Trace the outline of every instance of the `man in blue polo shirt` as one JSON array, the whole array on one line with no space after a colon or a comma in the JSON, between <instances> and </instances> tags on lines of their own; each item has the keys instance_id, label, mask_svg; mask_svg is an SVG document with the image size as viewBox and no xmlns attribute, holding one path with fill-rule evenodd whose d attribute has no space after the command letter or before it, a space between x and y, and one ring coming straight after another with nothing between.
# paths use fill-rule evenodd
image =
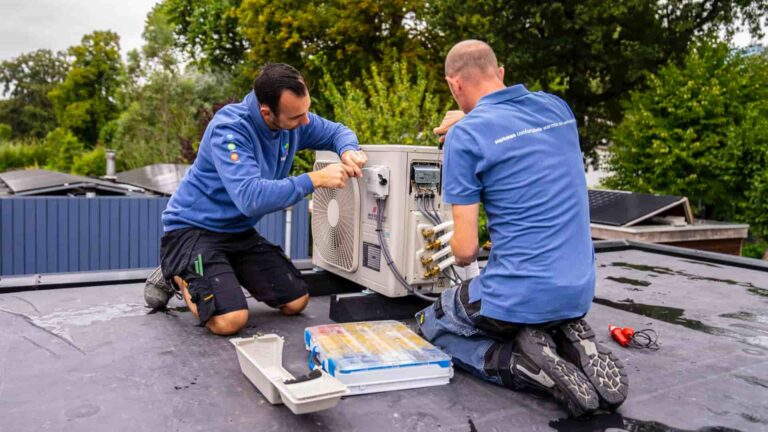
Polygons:
<instances>
[{"instance_id":1,"label":"man in blue polo shirt","mask_svg":"<svg viewBox=\"0 0 768 432\"><path fill-rule=\"evenodd\" d=\"M359 176L367 158L360 149L356 135L343 125L326 120L309 112L311 100L303 78L297 70L287 64L270 64L263 68L254 83L254 90L239 103L228 105L219 110L206 128L195 162L170 200L162 217L165 234L161 241L161 267L150 275L145 288L145 300L151 308L164 307L176 291L182 296L193 314L213 333L223 335L236 333L245 326L248 319L248 307L241 286L257 299L289 316L301 312L308 303L307 287L300 274L280 248L261 237L253 228L262 216L295 204L317 188L343 188L348 177ZM322 170L293 177L289 175L295 153L301 149L334 150L343 162L330 165Z\"/></svg>"},{"instance_id":2,"label":"man in blue polo shirt","mask_svg":"<svg viewBox=\"0 0 768 432\"><path fill-rule=\"evenodd\" d=\"M451 92L465 116L450 114L436 133L448 131L445 141L443 199L452 205L455 232L450 247L459 266L474 262L478 251L478 210L481 202L486 210L492 246L488 264L477 278L445 291L436 303L417 314L423 336L453 356L456 364L484 379L518 390L533 389L548 391L575 416L592 412L601 406L610 410L619 406L627 396L627 379L620 362L609 350L595 341L594 333L582 318L588 312L594 295L595 279L594 251L590 233L586 183L575 118L565 101L551 94L529 91L522 85L504 86L503 73L491 48L483 42L470 40L455 45L446 58L445 73Z\"/></svg>"}]
</instances>

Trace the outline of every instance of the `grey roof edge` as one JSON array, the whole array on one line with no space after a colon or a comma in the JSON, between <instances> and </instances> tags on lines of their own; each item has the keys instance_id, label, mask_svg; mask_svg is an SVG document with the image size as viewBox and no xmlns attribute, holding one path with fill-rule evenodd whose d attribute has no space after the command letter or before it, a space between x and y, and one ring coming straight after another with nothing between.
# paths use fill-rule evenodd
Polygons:
<instances>
[{"instance_id":1,"label":"grey roof edge","mask_svg":"<svg viewBox=\"0 0 768 432\"><path fill-rule=\"evenodd\" d=\"M640 242L629 240L607 240L603 241L594 241L595 253L613 252L633 249L671 256L692 259L717 264L721 264L765 272L768 272L768 261L738 256L706 251L685 248L661 244Z\"/></svg>"},{"instance_id":2,"label":"grey roof edge","mask_svg":"<svg viewBox=\"0 0 768 432\"><path fill-rule=\"evenodd\" d=\"M144 282L154 268L142 268L140 269L106 270L94 271L38 274L18 275L0 277L0 293L22 291L90 286Z\"/></svg>"},{"instance_id":3,"label":"grey roof edge","mask_svg":"<svg viewBox=\"0 0 768 432\"><path fill-rule=\"evenodd\" d=\"M118 284L139 283L144 283L154 268L140 268L138 269L125 269L74 272L54 273L48 273L6 276L0 277L0 293L37 290ZM292 262L297 269L305 271L314 268L310 259L297 259Z\"/></svg>"}]
</instances>

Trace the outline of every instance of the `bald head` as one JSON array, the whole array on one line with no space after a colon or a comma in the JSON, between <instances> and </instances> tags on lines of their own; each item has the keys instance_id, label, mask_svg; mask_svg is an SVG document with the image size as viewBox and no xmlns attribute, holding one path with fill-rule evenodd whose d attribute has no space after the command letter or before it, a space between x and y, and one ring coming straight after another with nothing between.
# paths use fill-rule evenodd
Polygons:
<instances>
[{"instance_id":1,"label":"bald head","mask_svg":"<svg viewBox=\"0 0 768 432\"><path fill-rule=\"evenodd\" d=\"M482 76L493 76L499 67L496 56L492 49L487 43L477 40L465 40L454 45L447 55L445 62L445 75L448 77L455 77L460 76L465 78L475 74Z\"/></svg>"}]
</instances>

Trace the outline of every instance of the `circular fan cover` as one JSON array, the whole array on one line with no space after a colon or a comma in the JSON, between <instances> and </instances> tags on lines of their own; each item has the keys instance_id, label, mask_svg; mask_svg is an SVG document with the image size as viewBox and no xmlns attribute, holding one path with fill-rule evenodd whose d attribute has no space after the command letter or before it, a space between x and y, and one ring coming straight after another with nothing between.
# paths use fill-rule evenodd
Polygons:
<instances>
[{"instance_id":1,"label":"circular fan cover","mask_svg":"<svg viewBox=\"0 0 768 432\"><path fill-rule=\"evenodd\" d=\"M312 221L313 250L328 264L349 272L355 271L358 266L360 199L357 179L348 179L344 189L333 189L321 188L314 191L313 198ZM315 171L319 170L332 163L317 161L314 166Z\"/></svg>"}]
</instances>

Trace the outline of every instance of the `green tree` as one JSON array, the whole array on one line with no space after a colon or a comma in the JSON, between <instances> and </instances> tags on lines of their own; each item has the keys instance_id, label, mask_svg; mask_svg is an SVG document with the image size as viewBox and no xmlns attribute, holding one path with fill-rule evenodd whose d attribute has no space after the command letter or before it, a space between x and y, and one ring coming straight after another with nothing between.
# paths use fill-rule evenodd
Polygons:
<instances>
[{"instance_id":1,"label":"green tree","mask_svg":"<svg viewBox=\"0 0 768 432\"><path fill-rule=\"evenodd\" d=\"M327 2L317 0L274 2L263 0L164 0L162 7L173 25L178 45L205 69L222 70L237 76L237 85L244 90L248 88L259 66L269 62L282 62L291 64L304 72L308 79L322 76L324 69L330 72L337 85L345 81L360 82L360 73L375 64L403 59L412 62L424 57L420 16L426 2L415 0L399 0L391 1L373 0L361 2L346 0Z\"/></svg>"},{"instance_id":2,"label":"green tree","mask_svg":"<svg viewBox=\"0 0 768 432\"><path fill-rule=\"evenodd\" d=\"M244 62L247 42L240 32L237 12L242 0L165 0L157 6L170 24L176 37L177 46L192 58L199 65L207 69L222 70L231 72Z\"/></svg>"},{"instance_id":3,"label":"green tree","mask_svg":"<svg viewBox=\"0 0 768 432\"><path fill-rule=\"evenodd\" d=\"M237 11L241 33L249 43L248 58L255 65L276 61L289 63L305 71L309 76L320 75L321 69L327 70L336 82L359 81L361 72L382 61L403 59L410 62L417 60L424 54L421 42L421 27L417 25L425 2L416 0L378 0L362 1L337 0L332 2L318 1L297 1L273 2L266 0L243 0Z\"/></svg>"},{"instance_id":4,"label":"green tree","mask_svg":"<svg viewBox=\"0 0 768 432\"><path fill-rule=\"evenodd\" d=\"M46 137L44 145L48 150L50 155L47 159L47 164L45 168L62 172L70 172L76 159L85 151L84 146L72 132L67 129L59 127L50 132Z\"/></svg>"},{"instance_id":5,"label":"green tree","mask_svg":"<svg viewBox=\"0 0 768 432\"><path fill-rule=\"evenodd\" d=\"M704 33L721 31L732 32L741 20L755 34L760 32L761 19L765 17L768 4L765 0L704 0L700 1L676 0L630 0L619 2L607 2L599 0L573 0L540 2L483 0L470 2L462 0L438 0L429 2L425 17L428 30L430 53L437 54L432 63L438 65L452 44L465 38L479 38L491 43L506 71L507 83L521 82L540 85L545 90L559 94L571 105L579 123L582 149L590 155L596 145L607 143L611 127L622 119L623 103L631 90L641 88L645 71L655 72L670 60L678 61L693 39Z\"/></svg>"},{"instance_id":6,"label":"green tree","mask_svg":"<svg viewBox=\"0 0 768 432\"><path fill-rule=\"evenodd\" d=\"M79 154L73 158L72 163L71 172L75 174L97 177L105 175L106 171L106 152L104 146L97 146L91 150Z\"/></svg>"},{"instance_id":7,"label":"green tree","mask_svg":"<svg viewBox=\"0 0 768 432\"><path fill-rule=\"evenodd\" d=\"M407 61L402 61L391 66L391 70L384 74L377 65L371 66L361 85L357 86L348 81L340 88L336 86L330 74L326 72L321 86L325 91L329 102L333 109L333 118L355 131L361 143L376 144L387 143L413 145L437 145L438 141L432 132L432 128L438 125L447 107L440 104L440 99L428 90L427 74L425 66L417 65L415 74L409 73Z\"/></svg>"},{"instance_id":8,"label":"green tree","mask_svg":"<svg viewBox=\"0 0 768 432\"><path fill-rule=\"evenodd\" d=\"M102 129L101 140L118 150L117 158L122 168L134 168L157 162L190 163L194 160L197 145L205 126L201 120L217 101L230 99L231 88L226 73L197 72L194 67L182 68L185 57L177 49L173 35L173 28L163 7L157 5L148 16L143 35L145 43L141 50L130 53L127 70L129 78L125 81L124 94L121 98L126 108L118 118Z\"/></svg>"},{"instance_id":9,"label":"green tree","mask_svg":"<svg viewBox=\"0 0 768 432\"><path fill-rule=\"evenodd\" d=\"M138 167L157 162L190 163L194 160L195 149L201 135L199 117L205 109L211 106L211 100L221 96L221 89L226 84L211 75L191 73L177 75L159 72L151 75L148 82L134 95L131 103L115 122L115 129L112 144L117 150L122 166L129 168Z\"/></svg>"},{"instance_id":10,"label":"green tree","mask_svg":"<svg viewBox=\"0 0 768 432\"><path fill-rule=\"evenodd\" d=\"M2 90L1 94L8 99L0 100L0 122L9 126L12 131L11 138L42 138L56 126L56 119L52 103L47 96L49 91L63 81L69 66L65 56L62 52L56 53L44 49L23 54L17 57L0 63L0 86Z\"/></svg>"},{"instance_id":11,"label":"green tree","mask_svg":"<svg viewBox=\"0 0 768 432\"><path fill-rule=\"evenodd\" d=\"M768 102L768 58L762 56L744 57L731 51L726 44L707 40L695 45L685 57L682 66L668 65L655 74L648 74L646 90L632 92L626 107L626 117L614 131L609 164L614 175L606 181L606 186L627 190L688 196L701 215L717 219L750 222L753 233L763 237L768 236Z\"/></svg>"},{"instance_id":12,"label":"green tree","mask_svg":"<svg viewBox=\"0 0 768 432\"><path fill-rule=\"evenodd\" d=\"M50 91L49 96L54 106L59 125L69 130L90 149L96 142L102 127L118 115L118 107L116 97L121 84L121 78L123 67L119 49L119 35L110 31L96 31L83 37L81 44L70 48L68 52L73 58L71 68L63 82Z\"/></svg>"}]
</instances>

